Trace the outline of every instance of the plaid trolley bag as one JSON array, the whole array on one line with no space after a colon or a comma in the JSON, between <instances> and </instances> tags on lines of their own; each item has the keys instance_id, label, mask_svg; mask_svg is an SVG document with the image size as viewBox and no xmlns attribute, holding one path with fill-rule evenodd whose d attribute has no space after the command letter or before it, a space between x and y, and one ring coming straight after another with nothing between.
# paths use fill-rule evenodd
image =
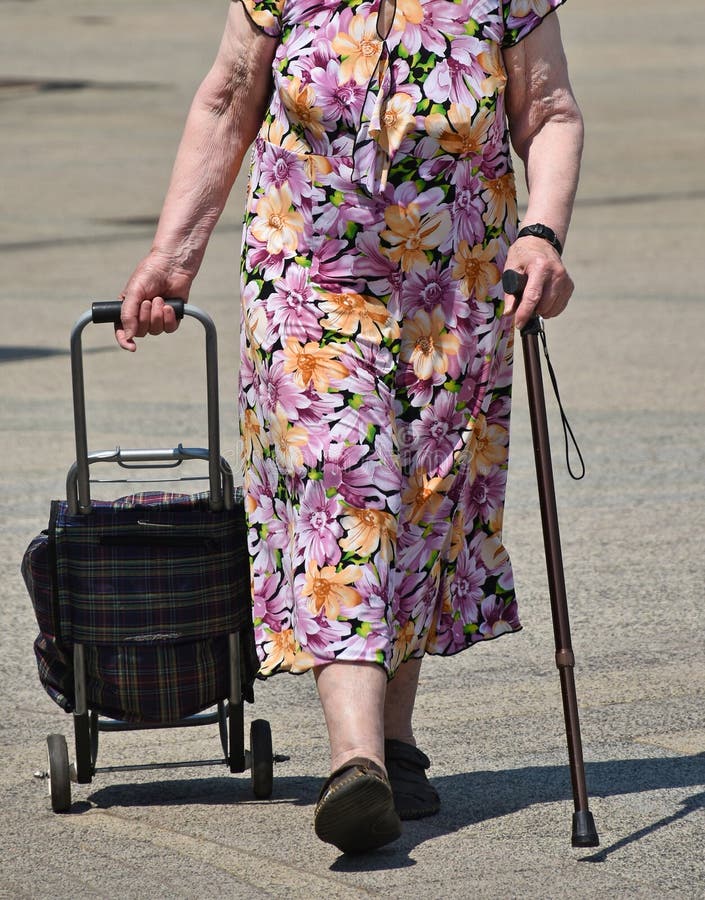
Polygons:
<instances>
[{"instance_id":1,"label":"plaid trolley bag","mask_svg":"<svg viewBox=\"0 0 705 900\"><path fill-rule=\"evenodd\" d=\"M88 323L119 321L120 303L97 303L77 321L70 338L77 457L67 476L67 500L52 500L48 529L32 540L21 563L40 631L35 643L40 681L54 701L73 715L76 753L75 765L69 763L66 739L58 733L47 736L51 806L57 813L70 809L72 780L88 784L96 773L99 731L218 724L225 762L233 773L251 769L254 794L260 798L270 797L274 775L270 724L261 718L250 723L251 750L244 749L244 700L253 701L253 686L258 666L252 629L249 568L242 494L234 489L231 467L220 455L217 370L217 338L213 321L199 308L172 300L178 315L197 318L206 330L208 448L141 449L88 452L87 444L81 334ZM89 468L96 463L112 463L127 469L174 467L193 459L209 463L209 492L200 494L138 493L111 501L91 500ZM147 764L138 768L159 768L162 764Z\"/></svg>"}]
</instances>

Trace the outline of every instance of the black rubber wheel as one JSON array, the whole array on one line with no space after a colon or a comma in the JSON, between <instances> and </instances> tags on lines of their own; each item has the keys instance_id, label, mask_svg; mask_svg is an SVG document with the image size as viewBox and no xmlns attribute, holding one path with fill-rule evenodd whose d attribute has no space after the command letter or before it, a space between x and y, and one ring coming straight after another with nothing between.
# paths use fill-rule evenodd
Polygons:
<instances>
[{"instance_id":1,"label":"black rubber wheel","mask_svg":"<svg viewBox=\"0 0 705 900\"><path fill-rule=\"evenodd\" d=\"M69 811L71 804L71 790L70 769L67 742L63 734L52 734L47 737L49 784L48 783L52 809L56 813L63 813Z\"/></svg>"},{"instance_id":2,"label":"black rubber wheel","mask_svg":"<svg viewBox=\"0 0 705 900\"><path fill-rule=\"evenodd\" d=\"M251 776L253 793L257 799L266 799L271 796L273 788L273 752L271 728L268 720L259 719L252 721L250 728L251 760Z\"/></svg>"}]
</instances>

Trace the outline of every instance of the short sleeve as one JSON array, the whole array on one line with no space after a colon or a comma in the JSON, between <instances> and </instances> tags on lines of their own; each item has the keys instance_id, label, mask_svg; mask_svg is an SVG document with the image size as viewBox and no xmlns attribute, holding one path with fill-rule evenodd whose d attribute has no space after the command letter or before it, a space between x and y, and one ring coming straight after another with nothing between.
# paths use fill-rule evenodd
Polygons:
<instances>
[{"instance_id":1,"label":"short sleeve","mask_svg":"<svg viewBox=\"0 0 705 900\"><path fill-rule=\"evenodd\" d=\"M281 19L285 0L234 0L234 2L241 2L248 15L255 25L266 34L273 37L280 37L282 30Z\"/></svg>"},{"instance_id":2,"label":"short sleeve","mask_svg":"<svg viewBox=\"0 0 705 900\"><path fill-rule=\"evenodd\" d=\"M502 4L505 32L502 47L513 47L540 25L544 18L563 4L566 0L505 0Z\"/></svg>"}]
</instances>

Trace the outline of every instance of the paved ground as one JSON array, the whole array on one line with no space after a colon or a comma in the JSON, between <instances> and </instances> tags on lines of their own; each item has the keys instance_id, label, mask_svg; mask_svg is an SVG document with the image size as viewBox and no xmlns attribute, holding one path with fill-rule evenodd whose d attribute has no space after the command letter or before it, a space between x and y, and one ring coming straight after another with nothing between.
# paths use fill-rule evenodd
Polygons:
<instances>
[{"instance_id":1,"label":"paved ground","mask_svg":"<svg viewBox=\"0 0 705 900\"><path fill-rule=\"evenodd\" d=\"M64 495L63 475L74 456L66 346L71 323L93 298L113 298L149 241L188 101L215 48L227 3L0 0L0 130L2 134L0 245L2 323L1 503L0 563L3 581L0 666L5 695L1 750L0 895L10 897L431 897L704 897L705 751L702 584L705 523L705 312L701 279L705 65L701 44L705 15L701 0L685 0L664 16L664 3L569 2L561 16L575 84L589 127L584 172L567 258L579 288L569 313L549 326L549 338L565 401L588 463L588 478L574 485L560 464L560 435L553 405L556 470L589 787L602 842L598 853L569 848L571 800L522 381L519 376L507 530L523 606L524 633L449 661L431 660L425 668L418 710L418 738L430 755L445 809L437 819L409 825L399 843L364 860L344 860L312 835L312 806L326 766L325 733L309 678L282 677L259 688L254 713L272 721L276 751L291 758L277 766L274 798L265 804L252 800L247 777L229 775L224 767L99 775L91 786L75 787L71 814L54 816L35 772L45 766L45 734L72 726L38 686L31 648L36 625L17 569L25 544L46 522L49 498ZM177 336L128 358L97 328L85 340L92 447L144 444L147 422L156 442L197 441L202 431L202 367L186 326ZM219 226L192 300L212 312L220 331L225 446L234 454L233 374L236 355L236 275L241 184ZM104 736L100 764L210 757L219 751L212 729Z\"/></svg>"}]
</instances>

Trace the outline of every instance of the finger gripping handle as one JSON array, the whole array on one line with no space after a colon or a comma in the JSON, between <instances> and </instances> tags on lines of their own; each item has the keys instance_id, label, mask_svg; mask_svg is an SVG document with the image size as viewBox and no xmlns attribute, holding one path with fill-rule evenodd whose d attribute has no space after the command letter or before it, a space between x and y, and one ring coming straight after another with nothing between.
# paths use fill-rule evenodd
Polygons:
<instances>
[{"instance_id":1,"label":"finger gripping handle","mask_svg":"<svg viewBox=\"0 0 705 900\"><path fill-rule=\"evenodd\" d=\"M107 323L116 324L120 324L121 318L122 301L112 301L94 302L92 305L92 322L95 324ZM177 320L183 319L185 301L180 299L167 299L165 302L174 309Z\"/></svg>"},{"instance_id":2,"label":"finger gripping handle","mask_svg":"<svg viewBox=\"0 0 705 900\"><path fill-rule=\"evenodd\" d=\"M520 273L512 269L508 269L503 272L502 281L503 289L507 294L511 294L520 298L527 283L529 277L524 273Z\"/></svg>"}]
</instances>

